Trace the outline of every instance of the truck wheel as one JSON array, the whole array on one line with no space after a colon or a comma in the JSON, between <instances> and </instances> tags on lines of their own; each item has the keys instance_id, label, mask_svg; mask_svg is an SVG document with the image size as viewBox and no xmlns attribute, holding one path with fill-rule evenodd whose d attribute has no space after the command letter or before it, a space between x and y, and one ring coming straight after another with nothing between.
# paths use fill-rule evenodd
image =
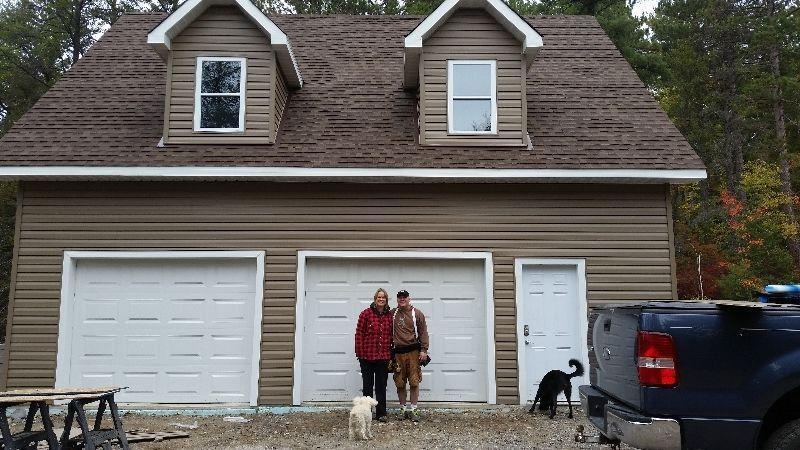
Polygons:
<instances>
[{"instance_id":1,"label":"truck wheel","mask_svg":"<svg viewBox=\"0 0 800 450\"><path fill-rule=\"evenodd\" d=\"M764 450L788 450L800 448L800 419L798 419L785 424L771 434L763 447Z\"/></svg>"}]
</instances>

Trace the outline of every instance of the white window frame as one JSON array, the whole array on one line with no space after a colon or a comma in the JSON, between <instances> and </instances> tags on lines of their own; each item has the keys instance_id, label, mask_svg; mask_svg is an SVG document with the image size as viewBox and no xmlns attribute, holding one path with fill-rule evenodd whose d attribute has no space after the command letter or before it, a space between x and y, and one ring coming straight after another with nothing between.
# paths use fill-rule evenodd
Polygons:
<instances>
[{"instance_id":1,"label":"white window frame","mask_svg":"<svg viewBox=\"0 0 800 450\"><path fill-rule=\"evenodd\" d=\"M448 60L447 87L447 110L448 134L463 135L492 135L498 133L497 112L497 94L496 81L497 75L496 60ZM492 118L490 131L459 131L454 129L453 122L453 100L468 100L473 99L484 100L489 99L491 102L491 112ZM488 65L491 67L491 76L490 97L484 96L454 96L453 69L454 65Z\"/></svg>"},{"instance_id":2,"label":"white window frame","mask_svg":"<svg viewBox=\"0 0 800 450\"><path fill-rule=\"evenodd\" d=\"M194 131L203 132L227 133L236 132L243 132L245 127L246 76L247 72L246 62L246 58L236 57L197 57L196 62L195 94L194 103ZM239 128L201 128L201 94L207 96L238 96L240 100L239 115ZM241 71L239 93L201 93L202 89L202 72L203 62L218 62L220 61L234 61L240 63Z\"/></svg>"}]
</instances>

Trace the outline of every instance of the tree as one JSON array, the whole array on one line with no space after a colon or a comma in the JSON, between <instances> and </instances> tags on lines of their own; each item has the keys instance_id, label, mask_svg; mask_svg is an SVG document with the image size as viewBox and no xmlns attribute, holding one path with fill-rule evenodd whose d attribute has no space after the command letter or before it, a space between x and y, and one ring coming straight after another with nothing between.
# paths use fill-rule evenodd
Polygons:
<instances>
[{"instance_id":1,"label":"tree","mask_svg":"<svg viewBox=\"0 0 800 450\"><path fill-rule=\"evenodd\" d=\"M0 7L0 136L34 104L37 99L53 85L60 75L69 65L69 59L64 54L62 42L41 25L41 20L37 13L37 8L32 2L24 1Z\"/></svg>"},{"instance_id":2,"label":"tree","mask_svg":"<svg viewBox=\"0 0 800 450\"><path fill-rule=\"evenodd\" d=\"M382 3L371 0L285 0L288 7L291 12L299 14L353 14L357 15L372 14L382 14Z\"/></svg>"},{"instance_id":3,"label":"tree","mask_svg":"<svg viewBox=\"0 0 800 450\"><path fill-rule=\"evenodd\" d=\"M181 0L146 0L138 2L139 6L142 10L148 11L170 13L174 12L182 2Z\"/></svg>"},{"instance_id":4,"label":"tree","mask_svg":"<svg viewBox=\"0 0 800 450\"><path fill-rule=\"evenodd\" d=\"M656 92L667 112L707 164L715 179L725 180L727 190L743 201L744 192L741 188L741 176L746 154L746 142L743 134L746 124L742 117L742 111L748 104L742 93L746 91L745 56L742 51L747 42L751 24L741 5L731 0L662 0L648 24L653 31L654 42L660 49L666 71Z\"/></svg>"},{"instance_id":5,"label":"tree","mask_svg":"<svg viewBox=\"0 0 800 450\"><path fill-rule=\"evenodd\" d=\"M96 12L98 19L109 26L114 24L123 14L137 10L139 7L138 2L134 0L103 0L98 2Z\"/></svg>"},{"instance_id":6,"label":"tree","mask_svg":"<svg viewBox=\"0 0 800 450\"><path fill-rule=\"evenodd\" d=\"M793 164L790 145L796 148L797 142L790 143L789 129L793 126L796 134L797 122L787 124L787 108L789 117L798 117L796 105L800 98L800 80L796 77L797 69L800 64L800 49L797 45L800 40L800 19L797 14L798 6L787 0L761 0L748 3L748 7L754 17L755 23L753 38L749 47L754 64L753 77L753 94L756 111L754 119L763 124L763 156L779 163L782 192L785 198L790 199L794 197L791 172ZM798 226L794 204L786 201L782 206L784 212L792 218L792 224L795 231L789 243L795 266L800 267L800 239L797 232Z\"/></svg>"},{"instance_id":7,"label":"tree","mask_svg":"<svg viewBox=\"0 0 800 450\"><path fill-rule=\"evenodd\" d=\"M594 16L616 46L637 73L646 86L653 88L663 75L665 68L658 51L650 40L642 19L633 16L632 5L625 0L542 0L536 3L529 2L525 0L512 0L509 4L516 10L522 14L545 14L590 15Z\"/></svg>"},{"instance_id":8,"label":"tree","mask_svg":"<svg viewBox=\"0 0 800 450\"><path fill-rule=\"evenodd\" d=\"M44 29L63 42L65 48L71 55L71 64L77 62L86 52L94 42L94 36L100 33L102 28L102 20L97 14L99 10L96 0L31 0L37 9L37 13Z\"/></svg>"}]
</instances>

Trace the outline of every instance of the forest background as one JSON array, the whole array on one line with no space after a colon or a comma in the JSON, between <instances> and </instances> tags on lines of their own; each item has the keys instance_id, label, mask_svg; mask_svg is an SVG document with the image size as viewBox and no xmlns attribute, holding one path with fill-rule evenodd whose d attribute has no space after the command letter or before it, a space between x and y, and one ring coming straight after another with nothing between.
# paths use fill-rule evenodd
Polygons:
<instances>
[{"instance_id":1,"label":"forest background","mask_svg":"<svg viewBox=\"0 0 800 450\"><path fill-rule=\"evenodd\" d=\"M647 15L635 16L636 1L624 0L507 0L522 15L553 14L581 14L595 17L707 166L709 178L702 183L672 188L678 292L679 298L703 298L749 299L766 284L800 282L800 198L796 193L800 178L800 0L661 0ZM0 0L0 136L8 130L92 45L122 14L133 11L175 11L180 0ZM269 14L428 14L442 0L253 0ZM4 336L14 237L16 184L0 182L0 336Z\"/></svg>"}]
</instances>

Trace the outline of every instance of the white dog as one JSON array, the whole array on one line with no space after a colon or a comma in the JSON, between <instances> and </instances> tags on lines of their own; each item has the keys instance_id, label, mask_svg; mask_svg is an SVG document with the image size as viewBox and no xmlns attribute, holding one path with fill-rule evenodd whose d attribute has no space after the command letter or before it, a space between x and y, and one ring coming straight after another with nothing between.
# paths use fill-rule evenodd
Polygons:
<instances>
[{"instance_id":1,"label":"white dog","mask_svg":"<svg viewBox=\"0 0 800 450\"><path fill-rule=\"evenodd\" d=\"M372 406L377 405L377 401L371 397L365 396L361 397L357 397L353 399L353 406L349 415L349 435L350 439L356 438L366 440L374 437L371 431L372 413Z\"/></svg>"}]
</instances>

